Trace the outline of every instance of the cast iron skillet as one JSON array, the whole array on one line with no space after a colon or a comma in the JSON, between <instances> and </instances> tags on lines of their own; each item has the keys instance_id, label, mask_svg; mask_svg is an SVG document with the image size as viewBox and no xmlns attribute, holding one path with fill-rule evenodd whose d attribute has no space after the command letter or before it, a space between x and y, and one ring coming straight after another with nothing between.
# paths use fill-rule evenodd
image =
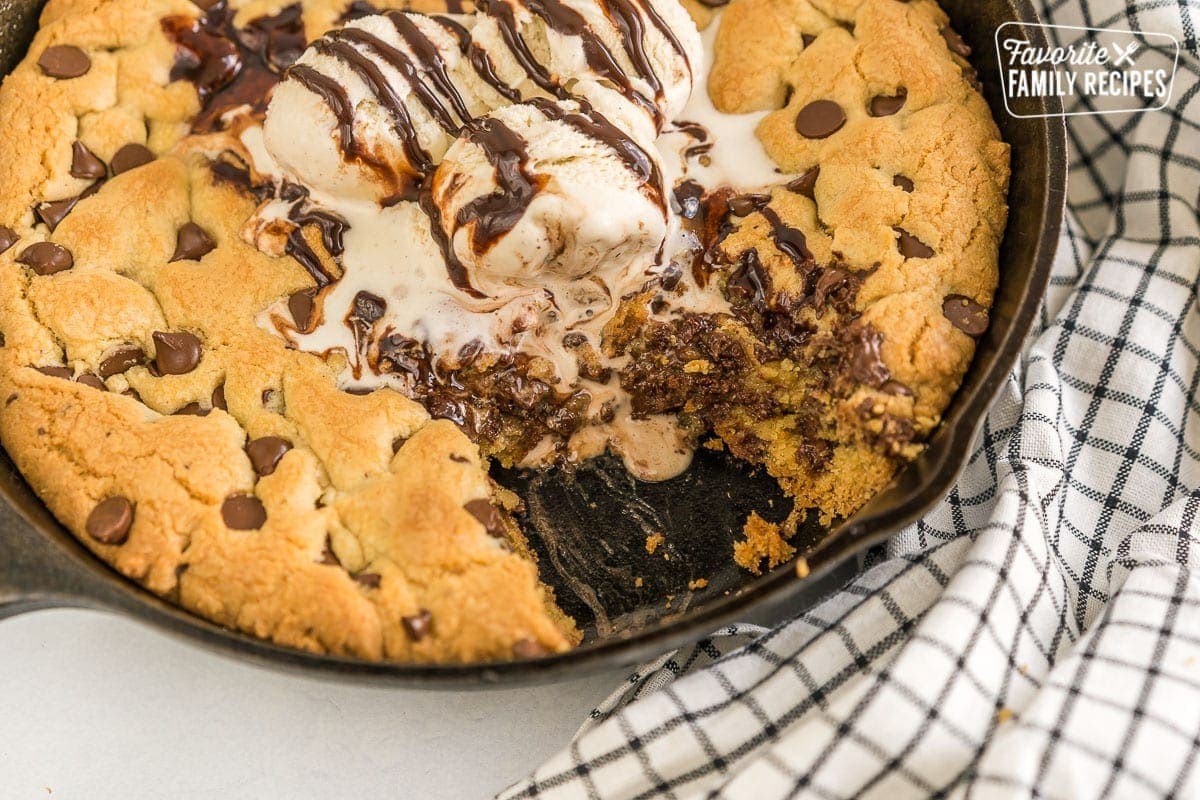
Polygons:
<instances>
[{"instance_id":1,"label":"cast iron skillet","mask_svg":"<svg viewBox=\"0 0 1200 800\"><path fill-rule=\"evenodd\" d=\"M942 0L954 26L973 49L985 92L1005 140L1012 145L1011 211L1001 253L1001 280L989 331L981 340L973 365L927 450L859 513L830 530L812 523L798 534L797 546L807 553L811 576L801 581L791 564L756 579L730 564L731 546L747 513L754 508L770 520L784 517L789 507L771 479L703 449L688 473L662 484L638 484L612 459L600 459L570 476L496 472L496 478L523 494L528 510L522 522L538 550L544 578L556 587L561 605L586 628L586 643L569 653L543 659L508 663L444 666L377 663L303 653L222 628L170 604L120 576L85 550L36 498L4 454L0 457L0 552L0 618L47 607L83 607L119 612L214 651L255 663L315 675L418 687L459 687L546 682L646 660L733 621L778 622L803 610L858 573L863 553L924 513L946 493L967 459L969 445L991 401L1008 374L1035 319L1048 278L1062 220L1066 175L1065 137L1061 117L1016 119L1005 112L999 91L994 32L1004 21L1038 21L1029 0ZM0 75L21 57L32 35L40 0L0 0ZM1061 113L1058 100L1017 102L1018 114ZM655 554L646 553L646 536L664 532L666 541ZM705 589L688 590L689 581L707 579ZM1045 44L1040 29L1030 34L1035 45Z\"/></svg>"}]
</instances>

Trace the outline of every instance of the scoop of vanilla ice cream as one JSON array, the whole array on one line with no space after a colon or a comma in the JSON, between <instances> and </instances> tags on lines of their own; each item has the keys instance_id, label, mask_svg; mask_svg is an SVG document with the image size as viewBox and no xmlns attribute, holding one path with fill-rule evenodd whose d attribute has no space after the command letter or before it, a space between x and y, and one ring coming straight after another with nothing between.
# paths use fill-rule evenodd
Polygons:
<instances>
[{"instance_id":1,"label":"scoop of vanilla ice cream","mask_svg":"<svg viewBox=\"0 0 1200 800\"><path fill-rule=\"evenodd\" d=\"M455 138L464 118L477 116L506 101L479 77L464 53L458 33L470 31L475 15L447 15L445 22L424 15L396 13L363 17L316 40L297 61L297 65L311 69L341 92L351 113L352 152L344 147L340 121L326 96L306 83L293 69L275 89L264 123L264 145L287 177L318 196L383 201L401 194L435 166ZM453 89L453 95L430 79L432 54L439 59Z\"/></svg>"},{"instance_id":2,"label":"scoop of vanilla ice cream","mask_svg":"<svg viewBox=\"0 0 1200 800\"><path fill-rule=\"evenodd\" d=\"M497 74L525 98L546 95L511 46L511 35L506 35L505 21L510 18L533 60L553 80L573 94L584 98L612 119L625 120L629 126L655 126L653 119L647 123L644 106L630 100L609 77L598 73L589 59L583 36L570 31L580 22L598 40L630 83L633 90L657 106L664 120L670 120L685 108L694 86L694 74L700 74L704 55L700 34L693 20L678 0L610 0L606 5L590 0L559 0L541 8L561 8L554 24L535 12L521 0L488 0L479 4L481 12L472 33L473 40L488 54ZM619 21L630 31L627 42ZM659 84L652 87L648 78Z\"/></svg>"},{"instance_id":3,"label":"scoop of vanilla ice cream","mask_svg":"<svg viewBox=\"0 0 1200 800\"><path fill-rule=\"evenodd\" d=\"M504 107L487 116L523 142L516 192L497 176L499 169L514 169L512 161L497 168L497 157L468 133L452 144L434 177L433 197L454 253L469 275L472 286L494 298L533 287L551 288L557 282L575 282L588 275L610 284L611 272L638 269L652 261L667 233L667 223L660 197L661 187L643 182L610 145L563 120L550 117L529 103ZM488 214L508 215L509 229L490 241L477 241L477 227L489 224ZM573 102L550 103L567 114L579 114L579 105ZM645 156L657 158L652 148Z\"/></svg>"}]
</instances>

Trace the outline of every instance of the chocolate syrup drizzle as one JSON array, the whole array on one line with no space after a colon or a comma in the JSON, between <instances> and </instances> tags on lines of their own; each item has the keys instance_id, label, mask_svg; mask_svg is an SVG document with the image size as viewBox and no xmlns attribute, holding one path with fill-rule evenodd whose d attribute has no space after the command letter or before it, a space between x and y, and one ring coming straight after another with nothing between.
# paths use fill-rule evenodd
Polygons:
<instances>
[{"instance_id":1,"label":"chocolate syrup drizzle","mask_svg":"<svg viewBox=\"0 0 1200 800\"><path fill-rule=\"evenodd\" d=\"M255 114L263 113L281 73L299 57L306 43L300 4L288 5L277 14L252 20L245 28L239 29L233 25L234 14L225 0L219 0L198 17L170 16L161 20L164 33L177 46L176 59L170 73L171 81L186 79L196 86L203 107L192 123L192 132L207 133L221 129L223 116L230 110L248 105Z\"/></svg>"}]
</instances>

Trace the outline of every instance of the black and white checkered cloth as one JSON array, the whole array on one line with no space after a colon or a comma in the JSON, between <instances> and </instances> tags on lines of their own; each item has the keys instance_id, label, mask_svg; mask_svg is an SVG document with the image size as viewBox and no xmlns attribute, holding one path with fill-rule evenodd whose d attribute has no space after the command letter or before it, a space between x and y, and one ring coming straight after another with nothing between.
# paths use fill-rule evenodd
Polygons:
<instances>
[{"instance_id":1,"label":"black and white checkered cloth","mask_svg":"<svg viewBox=\"0 0 1200 800\"><path fill-rule=\"evenodd\" d=\"M867 572L819 606L777 630L733 629L649 666L598 710L568 747L502 796L506 798L849 798L968 797L1117 798L1200 797L1200 404L1200 313L1196 305L1200 272L1200 0L1042 0L1047 23L1172 33L1181 45L1173 96L1165 111L1068 117L1071 158L1068 218L1041 327L992 410L960 483L932 514L895 537ZM1172 53L1143 55L1151 66L1169 65Z\"/></svg>"}]
</instances>

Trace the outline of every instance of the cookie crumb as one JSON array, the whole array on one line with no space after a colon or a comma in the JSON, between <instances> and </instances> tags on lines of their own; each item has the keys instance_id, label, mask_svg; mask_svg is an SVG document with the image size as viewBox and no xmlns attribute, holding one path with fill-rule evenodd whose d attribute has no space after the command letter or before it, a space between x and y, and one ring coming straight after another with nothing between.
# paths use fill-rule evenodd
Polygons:
<instances>
[{"instance_id":1,"label":"cookie crumb","mask_svg":"<svg viewBox=\"0 0 1200 800\"><path fill-rule=\"evenodd\" d=\"M647 553L653 555L664 542L666 538L660 533L656 533L647 537L645 543L645 548Z\"/></svg>"},{"instance_id":2,"label":"cookie crumb","mask_svg":"<svg viewBox=\"0 0 1200 800\"><path fill-rule=\"evenodd\" d=\"M707 587L708 583L707 579L700 578L689 582L688 585L689 590L698 590Z\"/></svg>"},{"instance_id":3,"label":"cookie crumb","mask_svg":"<svg viewBox=\"0 0 1200 800\"><path fill-rule=\"evenodd\" d=\"M762 519L756 512L752 512L744 525L743 532L746 538L742 541L734 543L734 561L741 567L756 575L761 573L761 561L767 559L769 570L791 559L795 555L796 549L786 542L781 534L780 526Z\"/></svg>"}]
</instances>

